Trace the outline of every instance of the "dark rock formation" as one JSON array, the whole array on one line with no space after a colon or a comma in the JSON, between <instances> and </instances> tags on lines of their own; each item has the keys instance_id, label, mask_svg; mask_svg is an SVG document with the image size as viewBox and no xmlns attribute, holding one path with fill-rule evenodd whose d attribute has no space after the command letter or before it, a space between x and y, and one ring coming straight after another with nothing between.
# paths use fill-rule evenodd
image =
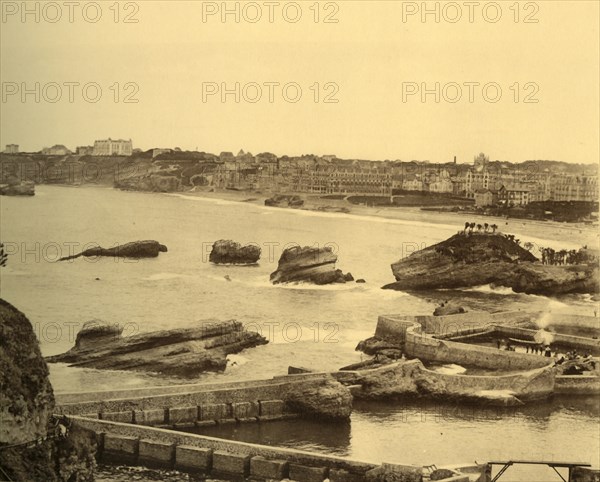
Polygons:
<instances>
[{"instance_id":1,"label":"dark rock formation","mask_svg":"<svg viewBox=\"0 0 600 482\"><path fill-rule=\"evenodd\" d=\"M0 299L0 464L2 475L6 474L12 481L93 481L93 473L95 466L95 434L66 421L69 426L66 436L58 437L51 417L55 406L53 391L48 378L48 368L41 354L32 326L27 318L6 301ZM9 448L5 445L14 445Z\"/></svg>"},{"instance_id":2,"label":"dark rock formation","mask_svg":"<svg viewBox=\"0 0 600 482\"><path fill-rule=\"evenodd\" d=\"M26 181L18 183L13 183L6 185L0 185L0 195L15 196L33 196L35 193L35 185L33 182Z\"/></svg>"},{"instance_id":3,"label":"dark rock formation","mask_svg":"<svg viewBox=\"0 0 600 482\"><path fill-rule=\"evenodd\" d=\"M297 246L284 250L280 258L277 270L270 275L270 279L273 284L296 282L306 282L321 285L336 283L344 283L348 281L352 275L348 274L345 275L341 270L335 268L337 257L333 252L331 247L318 248L312 247L301 247Z\"/></svg>"},{"instance_id":4,"label":"dark rock formation","mask_svg":"<svg viewBox=\"0 0 600 482\"><path fill-rule=\"evenodd\" d=\"M564 266L544 265L528 251L522 248L514 241L500 234L479 233L470 235L458 234L442 242L419 251L393 264L391 268L397 281L383 288L407 291L416 290L455 289L490 284L512 288L516 292L532 294L555 295L570 293L585 293L594 294L600 291L600 278L597 263Z\"/></svg>"},{"instance_id":5,"label":"dark rock formation","mask_svg":"<svg viewBox=\"0 0 600 482\"><path fill-rule=\"evenodd\" d=\"M428 397L449 401L463 401L481 403L488 405L509 406L522 405L524 400L547 398L553 392L555 371L550 367L527 371L512 375L509 381L487 377L447 375L427 369L420 360L405 360L370 369L352 372L338 372L338 379L346 385L360 385L361 389L356 389L352 392L355 398L371 400L400 399L407 397ZM506 389L506 383L510 383L510 390Z\"/></svg>"},{"instance_id":6,"label":"dark rock formation","mask_svg":"<svg viewBox=\"0 0 600 482\"><path fill-rule=\"evenodd\" d=\"M324 384L316 386L307 386L291 392L287 395L286 403L291 409L304 415L310 417L325 419L349 419L352 409L352 396L348 388L335 380L331 379Z\"/></svg>"},{"instance_id":7,"label":"dark rock formation","mask_svg":"<svg viewBox=\"0 0 600 482\"><path fill-rule=\"evenodd\" d=\"M264 337L255 332L247 331L240 322L232 320L225 322L215 322L201 323L199 327L146 333L123 337L115 325L101 324L94 320L94 328L82 329L73 348L64 354L48 357L47 362L67 362L72 366L142 371L186 378L193 378L206 371L224 371L227 363L227 355L237 353L245 349L268 343Z\"/></svg>"},{"instance_id":8,"label":"dark rock formation","mask_svg":"<svg viewBox=\"0 0 600 482\"><path fill-rule=\"evenodd\" d=\"M402 357L402 351L398 345L375 337L372 337L368 339L360 341L355 349L371 356L384 356L393 359Z\"/></svg>"},{"instance_id":9,"label":"dark rock formation","mask_svg":"<svg viewBox=\"0 0 600 482\"><path fill-rule=\"evenodd\" d=\"M366 283L366 280L364 279L358 279L357 278L356 283L362 284Z\"/></svg>"},{"instance_id":10,"label":"dark rock formation","mask_svg":"<svg viewBox=\"0 0 600 482\"><path fill-rule=\"evenodd\" d=\"M380 466L366 472L366 482L422 482L423 478L422 471L424 470L420 467L408 466L404 466L393 464L387 464L385 463Z\"/></svg>"},{"instance_id":11,"label":"dark rock formation","mask_svg":"<svg viewBox=\"0 0 600 482\"><path fill-rule=\"evenodd\" d=\"M297 195L277 195L265 200L265 206L276 207L284 207L299 208L304 205L304 201Z\"/></svg>"},{"instance_id":12,"label":"dark rock formation","mask_svg":"<svg viewBox=\"0 0 600 482\"><path fill-rule=\"evenodd\" d=\"M156 192L177 192L182 190L181 179L177 176L159 173L140 176L133 176L126 178L120 179L114 183L114 187L122 190L133 191Z\"/></svg>"},{"instance_id":13,"label":"dark rock formation","mask_svg":"<svg viewBox=\"0 0 600 482\"><path fill-rule=\"evenodd\" d=\"M245 246L231 240L219 240L214 243L209 258L209 262L217 264L238 264L242 265L249 264L256 264L260 258L261 253L261 249L259 246L250 244Z\"/></svg>"},{"instance_id":14,"label":"dark rock formation","mask_svg":"<svg viewBox=\"0 0 600 482\"><path fill-rule=\"evenodd\" d=\"M94 247L85 250L78 254L61 258L59 261L74 259L82 256L89 257L103 256L108 257L144 258L150 258L157 257L160 252L167 252L167 247L156 241L148 240L150 241L138 241L128 243L111 248Z\"/></svg>"}]
</instances>

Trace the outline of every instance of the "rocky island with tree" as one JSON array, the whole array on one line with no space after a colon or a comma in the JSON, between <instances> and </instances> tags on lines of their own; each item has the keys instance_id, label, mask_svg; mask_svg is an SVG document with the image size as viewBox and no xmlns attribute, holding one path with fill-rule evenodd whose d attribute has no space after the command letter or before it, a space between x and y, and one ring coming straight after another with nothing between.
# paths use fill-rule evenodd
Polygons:
<instances>
[{"instance_id":1,"label":"rocky island with tree","mask_svg":"<svg viewBox=\"0 0 600 482\"><path fill-rule=\"evenodd\" d=\"M598 295L600 291L599 281L598 256L590 249L556 251L550 248L542 248L542 260L534 255L531 243L525 243L522 247L520 240L509 234L499 233L496 225L465 223L465 229L448 239L419 251L391 265L396 281L383 288L410 291L465 288L486 285L509 287L520 293L548 295L553 296L572 293Z\"/></svg>"}]
</instances>

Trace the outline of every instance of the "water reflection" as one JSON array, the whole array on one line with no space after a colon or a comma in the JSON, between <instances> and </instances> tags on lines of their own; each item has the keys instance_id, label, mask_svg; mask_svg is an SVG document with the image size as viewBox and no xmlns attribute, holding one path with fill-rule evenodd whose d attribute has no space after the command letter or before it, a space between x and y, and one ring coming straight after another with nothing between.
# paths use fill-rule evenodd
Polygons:
<instances>
[{"instance_id":1,"label":"water reflection","mask_svg":"<svg viewBox=\"0 0 600 482\"><path fill-rule=\"evenodd\" d=\"M276 421L256 423L226 424L189 429L184 431L203 435L250 443L283 447L292 447L297 449L320 452L341 456L350 456L351 422L329 422L303 419L299 420Z\"/></svg>"}]
</instances>

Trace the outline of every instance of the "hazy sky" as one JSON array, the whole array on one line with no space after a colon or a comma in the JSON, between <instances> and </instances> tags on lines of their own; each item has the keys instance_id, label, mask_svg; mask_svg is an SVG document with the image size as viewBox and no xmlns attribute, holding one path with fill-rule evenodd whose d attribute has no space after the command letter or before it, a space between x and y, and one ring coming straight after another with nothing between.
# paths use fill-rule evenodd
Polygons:
<instances>
[{"instance_id":1,"label":"hazy sky","mask_svg":"<svg viewBox=\"0 0 600 482\"><path fill-rule=\"evenodd\" d=\"M474 9L472 23L466 2L424 2L432 11L439 5L439 24L433 12L421 20L421 2L380 1L296 2L226 2L228 9L240 8L239 24L233 13L221 19L222 2L166 1L112 2L74 2L72 23L66 3L27 2L30 9L39 11L39 23L32 12L22 19L21 2L2 2L0 75L2 81L1 144L18 143L24 151L62 143L72 149L105 137L133 139L134 148L177 147L213 152L247 150L256 154L267 150L279 154L332 154L349 158L447 161L457 154L459 161L470 161L480 150L499 160L554 159L570 162L597 163L599 158L599 1L559 1L521 2L516 10L513 1L481 2ZM220 94L203 96L209 89L234 88L239 82L239 104L232 93L223 100ZM406 95L423 85L433 91L422 100L420 93ZM39 82L39 103L32 92L22 99L22 87L35 91ZM439 83L440 102L435 100L435 83ZM257 100L256 84L262 88L262 97ZM124 23L127 14L138 23ZM293 103L300 86L302 97ZM261 19L252 24L260 8ZM459 86L463 97L456 101ZM86 98L81 90L87 83Z\"/></svg>"}]
</instances>

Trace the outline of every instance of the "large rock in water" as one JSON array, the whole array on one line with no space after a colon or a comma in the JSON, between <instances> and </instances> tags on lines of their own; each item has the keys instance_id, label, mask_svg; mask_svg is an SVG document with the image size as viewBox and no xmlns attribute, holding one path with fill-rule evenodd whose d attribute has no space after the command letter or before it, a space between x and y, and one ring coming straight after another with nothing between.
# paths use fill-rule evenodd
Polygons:
<instances>
[{"instance_id":1,"label":"large rock in water","mask_svg":"<svg viewBox=\"0 0 600 482\"><path fill-rule=\"evenodd\" d=\"M416 290L456 289L490 284L512 288L516 292L532 294L555 295L570 293L585 293L594 294L600 292L600 279L597 261L589 264L564 266L544 265L532 254L504 235L487 233L475 233L470 235L458 234L442 242L419 251L393 264L392 270L397 282L386 285L382 288L406 291Z\"/></svg>"},{"instance_id":2,"label":"large rock in water","mask_svg":"<svg viewBox=\"0 0 600 482\"><path fill-rule=\"evenodd\" d=\"M78 254L61 258L60 261L74 259L82 256L87 257L95 257L99 256L114 257L139 258L151 258L158 257L160 252L167 252L167 246L160 244L158 241L148 240L146 241L138 241L128 243L111 248L94 247L85 250Z\"/></svg>"},{"instance_id":3,"label":"large rock in water","mask_svg":"<svg viewBox=\"0 0 600 482\"><path fill-rule=\"evenodd\" d=\"M53 435L51 418L55 405L53 390L48 378L48 368L42 356L31 324L24 314L5 301L0 299L0 464L2 475L6 474L12 481L93 481L95 443L95 434L71 423L66 438L50 439L35 443L40 438ZM12 448L3 448L2 445L18 445Z\"/></svg>"},{"instance_id":4,"label":"large rock in water","mask_svg":"<svg viewBox=\"0 0 600 482\"><path fill-rule=\"evenodd\" d=\"M209 258L209 262L217 264L238 264L242 265L247 264L256 264L260 258L261 254L261 249L259 246L250 244L245 246L231 240L219 240L214 243Z\"/></svg>"},{"instance_id":5,"label":"large rock in water","mask_svg":"<svg viewBox=\"0 0 600 482\"><path fill-rule=\"evenodd\" d=\"M336 283L343 283L353 280L352 275L348 274L344 274L341 270L334 268L338 258L333 252L332 247L315 248L317 247L302 247L297 246L285 249L280 258L277 270L270 275L270 279L273 284L287 283L292 282L306 282L321 285Z\"/></svg>"},{"instance_id":6,"label":"large rock in water","mask_svg":"<svg viewBox=\"0 0 600 482\"><path fill-rule=\"evenodd\" d=\"M92 329L82 329L73 348L64 354L48 357L46 361L69 363L71 366L141 371L193 379L203 372L225 370L227 363L227 355L237 353L245 349L268 343L262 335L245 329L241 322L235 321L199 323L198 327L145 333L124 337L115 325L94 320Z\"/></svg>"},{"instance_id":7,"label":"large rock in water","mask_svg":"<svg viewBox=\"0 0 600 482\"><path fill-rule=\"evenodd\" d=\"M309 386L290 392L286 397L285 402L294 410L309 417L325 419L349 419L352 409L352 396L349 389L335 380L331 379L324 384L316 386Z\"/></svg>"}]
</instances>

